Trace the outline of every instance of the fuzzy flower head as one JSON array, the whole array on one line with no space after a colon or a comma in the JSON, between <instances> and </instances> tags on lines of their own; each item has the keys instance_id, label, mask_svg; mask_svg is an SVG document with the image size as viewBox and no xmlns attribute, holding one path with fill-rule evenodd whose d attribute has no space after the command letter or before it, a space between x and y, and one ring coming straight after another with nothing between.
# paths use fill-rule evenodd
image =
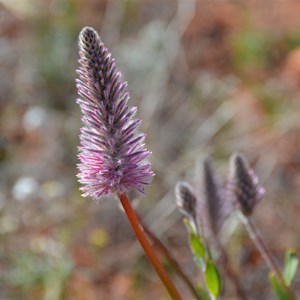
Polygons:
<instances>
[{"instance_id":1,"label":"fuzzy flower head","mask_svg":"<svg viewBox=\"0 0 300 300\"><path fill-rule=\"evenodd\" d=\"M196 209L197 199L193 191L191 186L186 182L185 181L181 181L179 182L178 182L175 188L176 201L177 207L181 210L182 214L189 218L191 221L195 223L196 213Z\"/></svg>"},{"instance_id":2,"label":"fuzzy flower head","mask_svg":"<svg viewBox=\"0 0 300 300\"><path fill-rule=\"evenodd\" d=\"M233 200L238 207L245 216L251 215L256 205L262 198L265 192L264 188L260 186L258 178L254 172L249 166L245 158L240 154L233 154L231 158L230 167L230 177L229 181L231 186L230 190L233 197Z\"/></svg>"},{"instance_id":3,"label":"fuzzy flower head","mask_svg":"<svg viewBox=\"0 0 300 300\"><path fill-rule=\"evenodd\" d=\"M81 128L79 154L78 175L79 181L82 185L83 196L89 196L97 200L104 195L109 195L115 193L121 194L134 190L143 193L145 186L149 185L154 174L151 170L151 165L145 161L151 153L144 146L145 135L138 132L138 127L142 121L135 118L137 107L128 107L129 93L124 91L128 83L121 81L121 73L117 72L115 61L108 50L102 42L97 32L92 27L84 27L80 33L79 38L79 62L80 66L77 71L79 77L76 81L79 98L76 102L81 106L83 127Z\"/></svg>"}]
</instances>

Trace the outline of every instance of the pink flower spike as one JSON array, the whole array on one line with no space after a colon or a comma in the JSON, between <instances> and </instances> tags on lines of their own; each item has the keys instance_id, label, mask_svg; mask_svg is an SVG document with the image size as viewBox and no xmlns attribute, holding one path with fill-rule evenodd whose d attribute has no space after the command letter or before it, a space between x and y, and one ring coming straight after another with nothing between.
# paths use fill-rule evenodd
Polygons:
<instances>
[{"instance_id":1,"label":"pink flower spike","mask_svg":"<svg viewBox=\"0 0 300 300\"><path fill-rule=\"evenodd\" d=\"M117 71L115 61L108 50L102 42L97 32L92 27L84 27L80 33L79 38L79 67L77 71L79 78L76 82L79 98L77 102L81 108L83 125L80 135L78 174L79 181L82 185L83 196L97 199L105 195L128 193L131 189L144 193L144 188L149 185L154 174L151 170L151 165L146 161L150 153L144 146L144 136L137 129L142 121L135 118L136 108L128 106L129 93L125 91L127 83L120 80L122 74Z\"/></svg>"}]
</instances>

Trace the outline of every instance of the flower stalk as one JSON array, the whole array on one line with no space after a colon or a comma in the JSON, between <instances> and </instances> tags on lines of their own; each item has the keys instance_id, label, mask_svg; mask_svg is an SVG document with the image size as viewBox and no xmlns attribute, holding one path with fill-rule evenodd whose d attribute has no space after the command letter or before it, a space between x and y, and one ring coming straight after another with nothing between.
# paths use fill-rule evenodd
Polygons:
<instances>
[{"instance_id":1,"label":"flower stalk","mask_svg":"<svg viewBox=\"0 0 300 300\"><path fill-rule=\"evenodd\" d=\"M294 296L288 287L284 279L281 271L274 257L265 244L264 241L255 225L252 220L251 217L247 216L247 217L242 214L239 214L240 218L247 230L252 240L262 256L271 271L273 271L284 289L291 300L296 300Z\"/></svg>"},{"instance_id":2,"label":"flower stalk","mask_svg":"<svg viewBox=\"0 0 300 300\"><path fill-rule=\"evenodd\" d=\"M132 207L130 202L125 193L118 196L133 230L143 249L148 259L158 275L168 291L171 296L173 300L182 300L180 295L165 269L159 260L154 251L147 238L144 233L143 228L133 208Z\"/></svg>"},{"instance_id":3,"label":"flower stalk","mask_svg":"<svg viewBox=\"0 0 300 300\"><path fill-rule=\"evenodd\" d=\"M139 220L144 230L147 235L151 240L153 244L161 253L168 261L174 270L177 274L182 280L193 295L194 295L195 299L201 300L202 299L195 288L190 280L184 272L179 264L166 247L149 227L139 218Z\"/></svg>"}]
</instances>

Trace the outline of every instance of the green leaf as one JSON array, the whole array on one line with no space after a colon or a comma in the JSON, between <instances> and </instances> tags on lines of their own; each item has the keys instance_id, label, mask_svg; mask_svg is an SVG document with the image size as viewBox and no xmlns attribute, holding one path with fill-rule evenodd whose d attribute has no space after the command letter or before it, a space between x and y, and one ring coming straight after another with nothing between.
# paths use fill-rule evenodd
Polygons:
<instances>
[{"instance_id":1,"label":"green leaf","mask_svg":"<svg viewBox=\"0 0 300 300\"><path fill-rule=\"evenodd\" d=\"M279 300L291 300L291 299L288 295L285 290L278 281L274 272L271 272L269 275L269 279L271 286L273 290L277 296Z\"/></svg>"},{"instance_id":2,"label":"green leaf","mask_svg":"<svg viewBox=\"0 0 300 300\"><path fill-rule=\"evenodd\" d=\"M205 260L206 252L203 244L201 239L197 234L191 233L190 236L190 244L192 251L194 255L194 258L196 262L201 268L202 269L204 269L205 264Z\"/></svg>"},{"instance_id":3,"label":"green leaf","mask_svg":"<svg viewBox=\"0 0 300 300\"><path fill-rule=\"evenodd\" d=\"M285 256L285 265L283 273L284 278L287 285L290 286L291 283L296 273L299 262L295 249L288 249Z\"/></svg>"},{"instance_id":4,"label":"green leaf","mask_svg":"<svg viewBox=\"0 0 300 300\"><path fill-rule=\"evenodd\" d=\"M210 296L208 294L199 284L198 286L197 284L196 289L198 292L201 298L201 300L210 300Z\"/></svg>"},{"instance_id":5,"label":"green leaf","mask_svg":"<svg viewBox=\"0 0 300 300\"><path fill-rule=\"evenodd\" d=\"M206 284L208 289L214 298L217 299L220 294L221 286L221 279L218 271L213 261L209 259L206 263L205 278Z\"/></svg>"},{"instance_id":6,"label":"green leaf","mask_svg":"<svg viewBox=\"0 0 300 300\"><path fill-rule=\"evenodd\" d=\"M190 237L190 244L193 251L196 256L203 258L201 259L205 259L205 256L206 252L203 244L200 237L195 234L191 234Z\"/></svg>"}]
</instances>

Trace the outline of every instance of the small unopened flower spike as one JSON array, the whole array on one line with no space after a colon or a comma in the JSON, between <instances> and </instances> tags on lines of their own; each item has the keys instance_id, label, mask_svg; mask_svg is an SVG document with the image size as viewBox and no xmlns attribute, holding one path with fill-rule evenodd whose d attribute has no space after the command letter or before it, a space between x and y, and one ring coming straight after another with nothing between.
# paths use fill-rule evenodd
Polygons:
<instances>
[{"instance_id":1,"label":"small unopened flower spike","mask_svg":"<svg viewBox=\"0 0 300 300\"><path fill-rule=\"evenodd\" d=\"M208 211L209 227L216 237L221 227L224 222L228 212L225 208L225 203L223 195L223 187L220 183L212 167L211 161L209 159L205 159L203 166L203 182L205 192L207 211Z\"/></svg>"},{"instance_id":2,"label":"small unopened flower spike","mask_svg":"<svg viewBox=\"0 0 300 300\"><path fill-rule=\"evenodd\" d=\"M121 81L121 73L116 70L116 64L109 51L102 42L97 32L92 27L84 27L80 33L79 42L80 66L77 71L80 77L76 80L79 97L77 101L80 106L83 115L82 120L84 125L80 136L81 144L79 148L79 180L82 185L83 196L89 196L97 200L104 195L109 195L113 193L123 193L133 190L143 193L145 188L150 182L154 174L151 170L151 165L145 161L151 153L144 146L145 135L138 132L138 127L142 121L135 119L136 107L128 107L129 94L125 90L127 83Z\"/></svg>"},{"instance_id":3,"label":"small unopened flower spike","mask_svg":"<svg viewBox=\"0 0 300 300\"><path fill-rule=\"evenodd\" d=\"M240 154L233 154L231 158L230 165L230 183L233 195L233 199L238 207L245 216L250 216L252 213L256 205L262 198L264 194L265 189L259 185L258 178L254 172L249 166L245 158Z\"/></svg>"},{"instance_id":4,"label":"small unopened flower spike","mask_svg":"<svg viewBox=\"0 0 300 300\"><path fill-rule=\"evenodd\" d=\"M192 188L187 182L181 181L179 182L178 182L175 188L176 200L177 205L183 214L187 217L193 222L195 223L196 215L196 204L197 200Z\"/></svg>"}]
</instances>

